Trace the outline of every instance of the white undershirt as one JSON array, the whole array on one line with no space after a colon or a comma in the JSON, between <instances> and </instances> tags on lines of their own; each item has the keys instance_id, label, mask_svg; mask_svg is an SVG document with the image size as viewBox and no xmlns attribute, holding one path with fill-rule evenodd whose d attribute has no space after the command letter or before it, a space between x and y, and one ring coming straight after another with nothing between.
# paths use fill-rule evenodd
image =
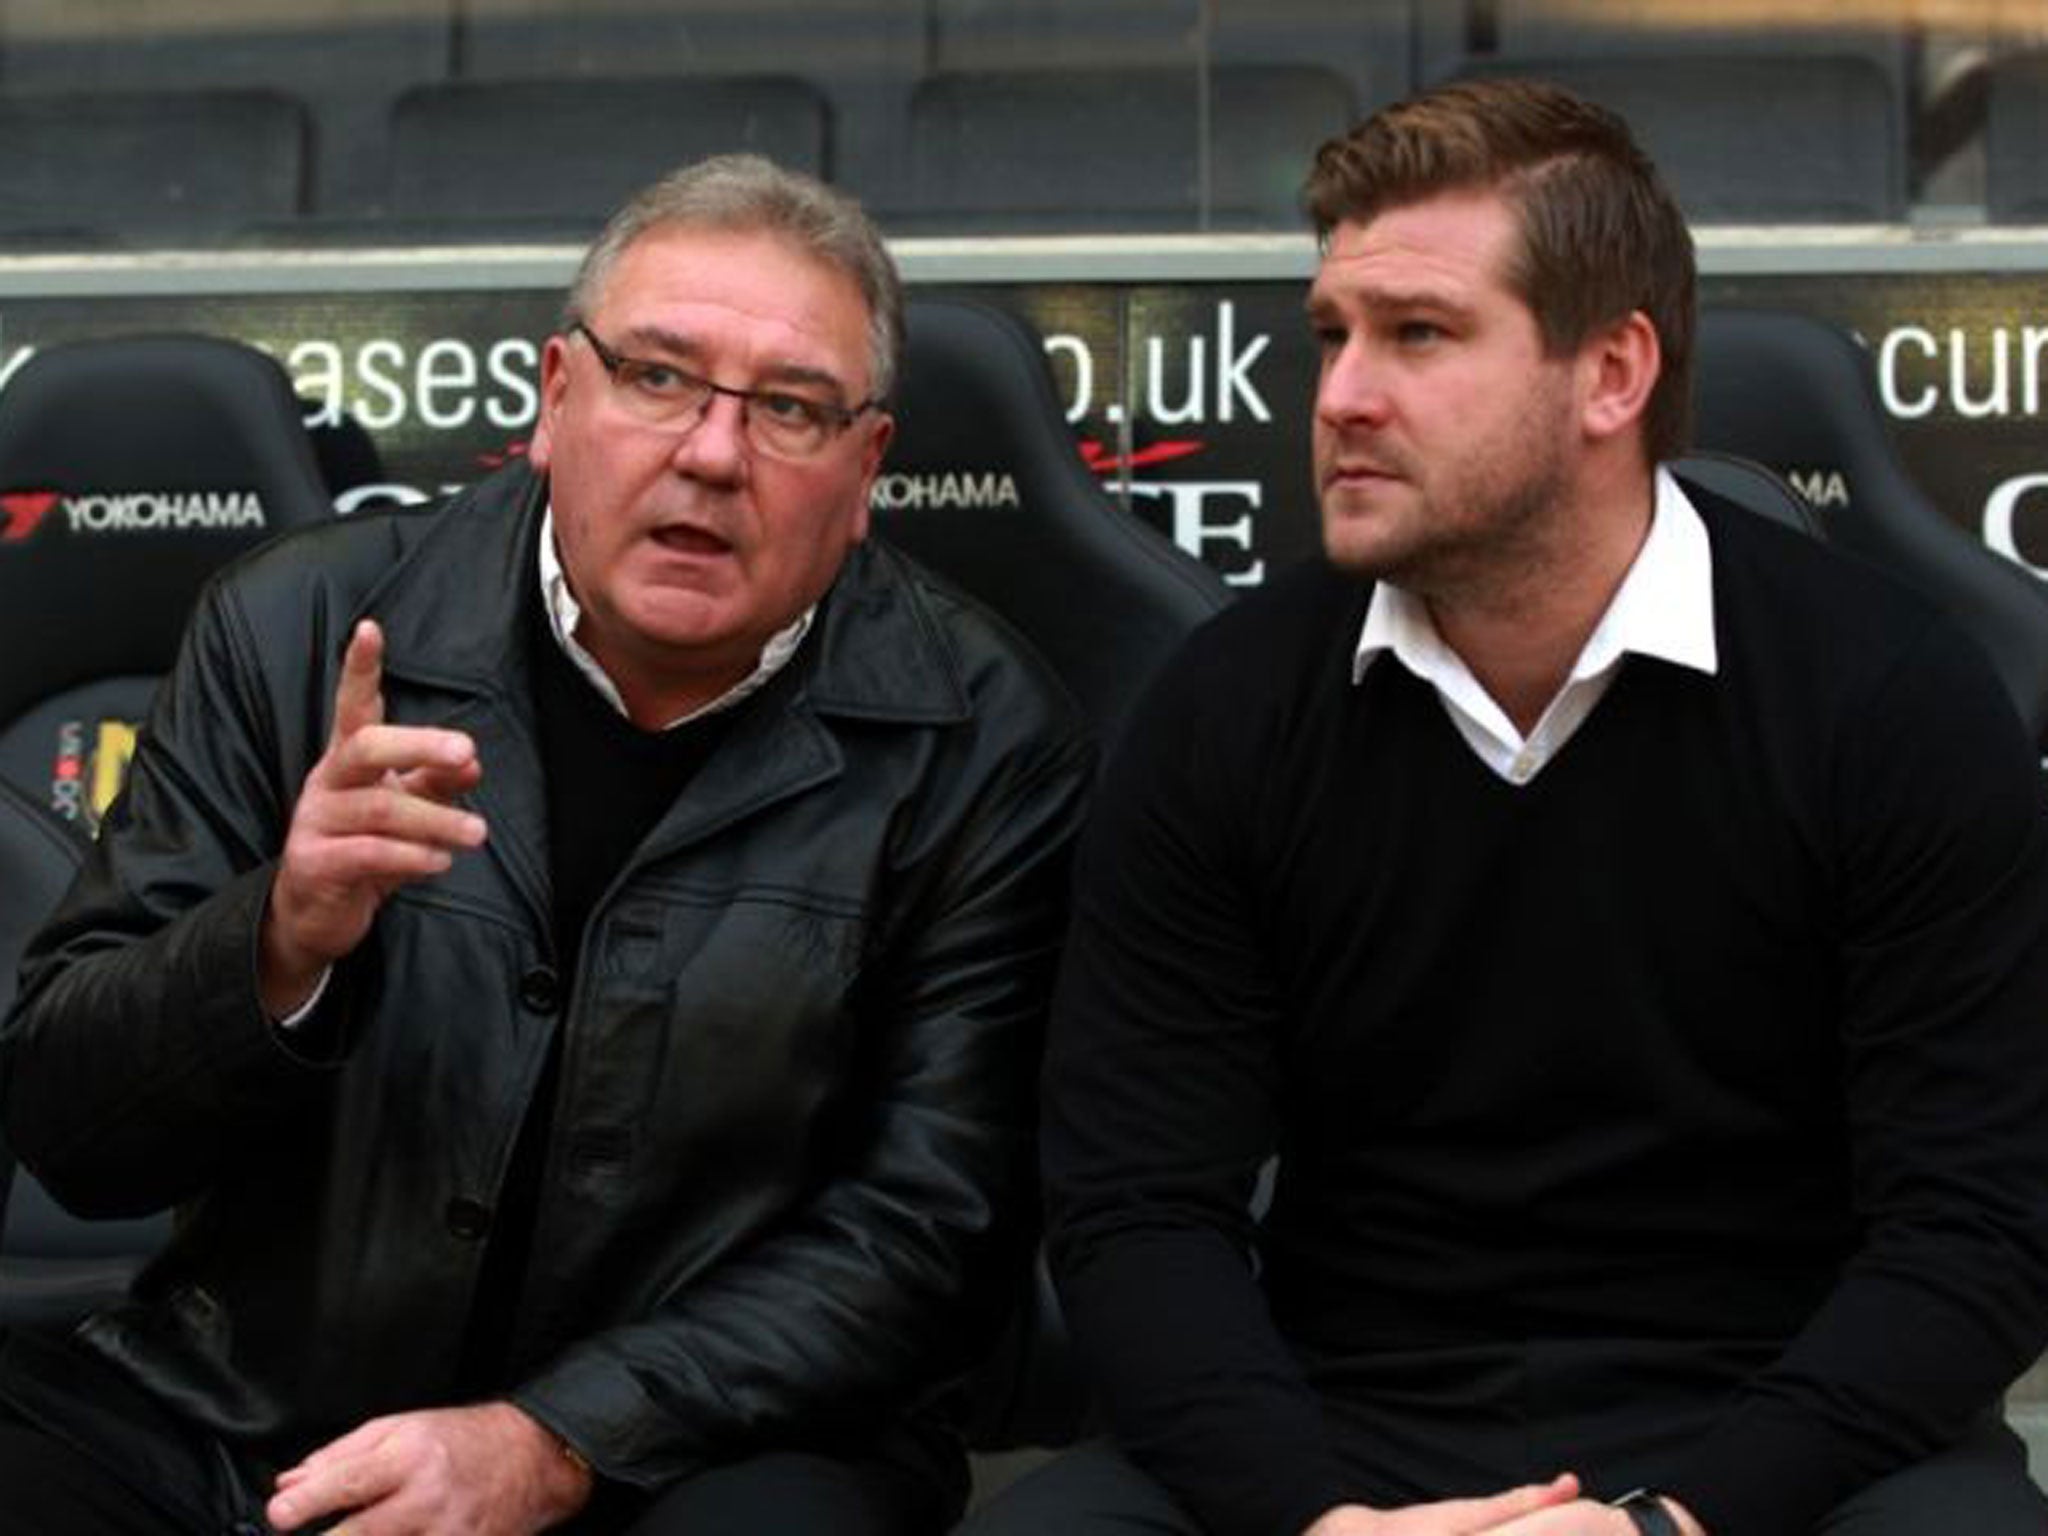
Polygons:
<instances>
[{"instance_id":1,"label":"white undershirt","mask_svg":"<svg viewBox=\"0 0 2048 1536\"><path fill-rule=\"evenodd\" d=\"M545 511L538 544L538 560L543 604L554 636L567 658L620 715L630 717L618 688L599 663L574 636L582 614L561 565L555 542L551 504ZM792 659L811 625L816 611L815 603L767 641L753 671L730 689L710 701L664 723L659 729L665 731L731 707L760 689Z\"/></svg>"},{"instance_id":2,"label":"white undershirt","mask_svg":"<svg viewBox=\"0 0 2048 1536\"><path fill-rule=\"evenodd\" d=\"M1352 680L1357 684L1380 656L1389 652L1415 676L1432 685L1461 736L1486 766L1510 784L1526 784L1558 754L1600 702L1628 653L1651 656L1710 675L1717 671L1711 550L1704 525L1673 477L1661 466L1656 472L1652 522L1646 539L1563 684L1525 738L1439 633L1423 600L1385 581L1377 583L1354 654Z\"/></svg>"}]
</instances>

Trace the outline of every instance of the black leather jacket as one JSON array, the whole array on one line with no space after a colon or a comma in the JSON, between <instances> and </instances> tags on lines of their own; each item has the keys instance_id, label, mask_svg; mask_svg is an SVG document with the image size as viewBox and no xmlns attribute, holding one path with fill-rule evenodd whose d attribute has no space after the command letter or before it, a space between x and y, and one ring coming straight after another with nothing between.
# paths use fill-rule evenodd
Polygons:
<instances>
[{"instance_id":1,"label":"black leather jacket","mask_svg":"<svg viewBox=\"0 0 2048 1536\"><path fill-rule=\"evenodd\" d=\"M31 953L0 1053L8 1131L22 1158L64 1203L91 1214L179 1207L175 1237L123 1306L89 1321L81 1339L228 1441L286 1457L378 1413L448 1402L493 1207L552 1031L567 1031L528 1280L513 1324L511 1396L615 1479L653 1486L738 1449L906 1412L962 1362L973 1308L1024 1193L1040 1022L1091 754L1067 697L980 614L892 551L863 546L844 568L798 658L754 704L594 908L567 996L551 951L543 789L521 647L543 483L515 467L436 513L358 519L271 545L216 583L200 607L89 867ZM295 793L323 745L344 638L364 613L385 626L387 719L463 728L478 740L488 847L390 900L303 1034L286 1038L263 1018L253 982L257 925Z\"/></svg>"}]
</instances>

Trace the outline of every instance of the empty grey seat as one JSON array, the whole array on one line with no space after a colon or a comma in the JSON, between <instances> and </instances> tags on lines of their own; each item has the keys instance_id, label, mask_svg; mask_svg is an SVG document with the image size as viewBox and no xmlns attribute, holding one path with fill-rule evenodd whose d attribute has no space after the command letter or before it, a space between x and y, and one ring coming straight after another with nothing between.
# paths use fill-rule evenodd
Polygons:
<instances>
[{"instance_id":1,"label":"empty grey seat","mask_svg":"<svg viewBox=\"0 0 2048 1536\"><path fill-rule=\"evenodd\" d=\"M398 219L530 226L541 232L591 234L626 196L672 168L711 153L745 150L763 153L783 165L824 176L829 168L829 119L825 101L815 88L794 77L697 78L669 77L466 82L419 88L403 95L395 107L390 205Z\"/></svg>"},{"instance_id":2,"label":"empty grey seat","mask_svg":"<svg viewBox=\"0 0 2048 1536\"><path fill-rule=\"evenodd\" d=\"M883 211L891 225L993 230L1297 227L1297 194L1316 146L1350 124L1356 96L1345 78L1314 65L1221 67L1208 73L1205 101L1202 76L1189 67L1119 71L1030 70L941 73L920 81L912 98L909 207Z\"/></svg>"},{"instance_id":3,"label":"empty grey seat","mask_svg":"<svg viewBox=\"0 0 2048 1536\"><path fill-rule=\"evenodd\" d=\"M213 240L248 222L289 218L304 210L309 136L304 106L284 94L264 91L214 91L0 97L0 228L36 231L79 229L123 236L132 241Z\"/></svg>"},{"instance_id":4,"label":"empty grey seat","mask_svg":"<svg viewBox=\"0 0 2048 1536\"><path fill-rule=\"evenodd\" d=\"M833 180L869 198L896 184L903 157L908 80L929 67L930 23L923 0L690 0L543 0L462 0L455 22L456 78L468 81L581 78L676 77L734 79L765 75L797 75L824 94L832 126L828 169Z\"/></svg>"},{"instance_id":5,"label":"empty grey seat","mask_svg":"<svg viewBox=\"0 0 2048 1536\"><path fill-rule=\"evenodd\" d=\"M1706 222L1784 223L1893 221L1903 217L1906 200L1903 106L1882 69L1868 58L1835 54L1671 54L1545 56L1502 54L1465 61L1460 76L1529 76L1552 81L1622 113L1664 173L1690 220Z\"/></svg>"},{"instance_id":6,"label":"empty grey seat","mask_svg":"<svg viewBox=\"0 0 2048 1536\"><path fill-rule=\"evenodd\" d=\"M392 98L408 85L446 77L450 68L450 0L293 0L287 4L137 4L135 0L7 0L0 8L0 82L9 96L56 92L79 96L112 92L281 91L303 103L310 120L313 157L308 169L307 207L324 216L362 217L374 211L387 164L386 131Z\"/></svg>"},{"instance_id":7,"label":"empty grey seat","mask_svg":"<svg viewBox=\"0 0 2048 1536\"><path fill-rule=\"evenodd\" d=\"M900 0L695 0L684 6L669 0L559 0L545 5L528 0L462 0L455 20L460 77L473 79L660 74L741 74L791 70L811 78L877 68L904 70L919 53L927 30L923 4L907 5Z\"/></svg>"},{"instance_id":8,"label":"empty grey seat","mask_svg":"<svg viewBox=\"0 0 2048 1536\"><path fill-rule=\"evenodd\" d=\"M1434 0L1416 6L1417 50L1424 79L1438 78L1459 66L1467 56L1482 54L1558 57L1728 55L1751 57L1840 55L1863 58L1881 71L1894 93L1905 99L1919 60L1911 28L1893 23L1882 8L1841 3L1826 21L1811 12L1783 24L1711 3L1674 4L1671 0Z\"/></svg>"},{"instance_id":9,"label":"empty grey seat","mask_svg":"<svg viewBox=\"0 0 2048 1536\"><path fill-rule=\"evenodd\" d=\"M2041 222L2048 219L2048 50L2029 50L1995 59L1990 68L1985 125L1985 194L1988 217L1997 222Z\"/></svg>"}]
</instances>

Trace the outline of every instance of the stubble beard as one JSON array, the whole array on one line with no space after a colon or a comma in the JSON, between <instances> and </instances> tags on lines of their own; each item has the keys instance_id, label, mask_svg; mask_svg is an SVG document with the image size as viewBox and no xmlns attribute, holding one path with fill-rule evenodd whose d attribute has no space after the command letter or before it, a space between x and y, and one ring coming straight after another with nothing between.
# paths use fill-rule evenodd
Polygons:
<instances>
[{"instance_id":1,"label":"stubble beard","mask_svg":"<svg viewBox=\"0 0 2048 1536\"><path fill-rule=\"evenodd\" d=\"M1405 536L1346 550L1326 534L1327 556L1338 569L1367 580L1386 581L1432 603L1496 605L1513 591L1524 590L1557 562L1555 533L1569 512L1564 450L1567 414L1555 397L1546 397L1505 450L1432 485L1400 466L1414 497Z\"/></svg>"}]
</instances>

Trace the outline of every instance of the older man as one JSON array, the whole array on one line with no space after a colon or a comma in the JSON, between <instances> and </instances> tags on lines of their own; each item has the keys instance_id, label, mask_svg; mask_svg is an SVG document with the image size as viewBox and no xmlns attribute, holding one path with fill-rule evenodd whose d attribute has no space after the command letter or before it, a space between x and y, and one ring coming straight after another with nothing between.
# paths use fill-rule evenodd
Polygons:
<instances>
[{"instance_id":1,"label":"older man","mask_svg":"<svg viewBox=\"0 0 2048 1536\"><path fill-rule=\"evenodd\" d=\"M123 1303L59 1342L20 1334L0 1354L0 1531L347 1530L354 1536L457 1532L937 1529L959 1505L961 1457L933 1400L978 1339L984 1275L1011 1252L1008 1212L1028 1159L1031 1067L1088 753L1065 699L974 610L865 537L901 334L899 279L871 224L841 196L752 158L686 169L624 207L587 256L545 357L531 457L431 514L367 518L271 547L208 594L87 870L31 953L3 1045L9 1138L59 1198L88 1213L179 1207L176 1236Z\"/></svg>"},{"instance_id":2,"label":"older man","mask_svg":"<svg viewBox=\"0 0 2048 1536\"><path fill-rule=\"evenodd\" d=\"M1046 1159L1055 1272L1123 1454L1093 1448L1045 1474L983 1532L1203 1531L1209 1536L1621 1536L2040 1535L2048 1520L1997 1398L2048 1337L2048 817L2034 753L1986 661L1925 603L1786 530L1679 484L1660 464L1684 448L1694 296L1692 244L1662 180L1613 114L1537 83L1457 84L1390 108L1321 150L1307 188L1322 247L1306 313L1322 355L1313 429L1326 554L1199 633L1123 737L1084 850L1048 1065ZM1255 1175L1277 1153L1277 1183L1262 1221L1247 1211Z\"/></svg>"}]
</instances>

